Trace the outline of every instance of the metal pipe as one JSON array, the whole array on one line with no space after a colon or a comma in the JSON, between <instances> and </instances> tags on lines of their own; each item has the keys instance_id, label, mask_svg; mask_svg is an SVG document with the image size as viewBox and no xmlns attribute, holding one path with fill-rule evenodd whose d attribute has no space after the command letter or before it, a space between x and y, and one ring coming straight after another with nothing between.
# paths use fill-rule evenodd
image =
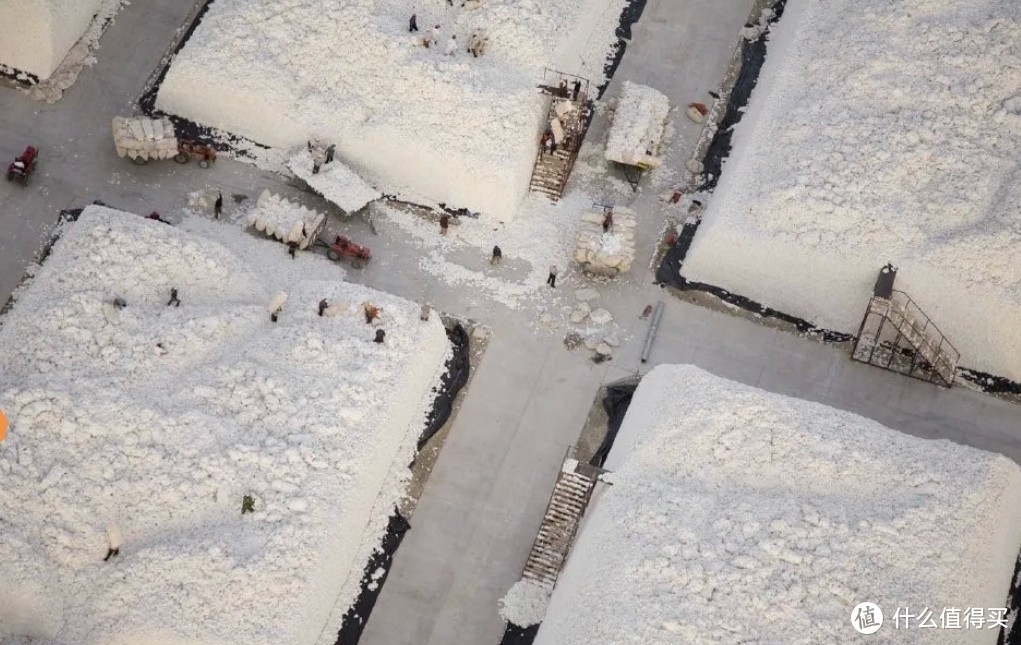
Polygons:
<instances>
[{"instance_id":1,"label":"metal pipe","mask_svg":"<svg viewBox=\"0 0 1021 645\"><path fill-rule=\"evenodd\" d=\"M645 363L650 355L652 344L658 330L662 316L664 305L662 301L658 301L652 319L643 347L641 355L641 362Z\"/></svg>"}]
</instances>

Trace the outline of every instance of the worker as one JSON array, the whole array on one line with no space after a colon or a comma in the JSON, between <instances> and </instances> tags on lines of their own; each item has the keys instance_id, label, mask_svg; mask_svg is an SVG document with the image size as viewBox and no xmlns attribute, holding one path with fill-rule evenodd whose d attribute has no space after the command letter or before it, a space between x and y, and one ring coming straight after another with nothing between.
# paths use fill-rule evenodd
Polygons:
<instances>
[{"instance_id":1,"label":"worker","mask_svg":"<svg viewBox=\"0 0 1021 645\"><path fill-rule=\"evenodd\" d=\"M167 304L168 307L172 305L178 307L180 306L180 301L178 297L178 290L175 288L171 288L170 293L170 299Z\"/></svg>"},{"instance_id":2,"label":"worker","mask_svg":"<svg viewBox=\"0 0 1021 645\"><path fill-rule=\"evenodd\" d=\"M551 133L545 133L543 143L545 150L546 154L552 155L555 150L555 143L553 137Z\"/></svg>"},{"instance_id":3,"label":"worker","mask_svg":"<svg viewBox=\"0 0 1021 645\"><path fill-rule=\"evenodd\" d=\"M604 233L608 232L612 229L613 223L613 213L612 209L608 209L605 213L602 224L602 226Z\"/></svg>"},{"instance_id":4,"label":"worker","mask_svg":"<svg viewBox=\"0 0 1021 645\"><path fill-rule=\"evenodd\" d=\"M421 308L420 317L420 321L428 321L431 313L431 309L429 305L423 304Z\"/></svg>"},{"instance_id":5,"label":"worker","mask_svg":"<svg viewBox=\"0 0 1021 645\"><path fill-rule=\"evenodd\" d=\"M547 284L553 288L555 288L557 273L558 269L555 264L550 266L547 280Z\"/></svg>"},{"instance_id":6,"label":"worker","mask_svg":"<svg viewBox=\"0 0 1021 645\"><path fill-rule=\"evenodd\" d=\"M222 214L223 204L223 199L222 192L218 192L218 196L214 203L214 215L215 219L219 219L220 215Z\"/></svg>"},{"instance_id":7,"label":"worker","mask_svg":"<svg viewBox=\"0 0 1021 645\"><path fill-rule=\"evenodd\" d=\"M318 304L318 313L319 317L323 317L325 311L329 305L327 299L323 298L325 299L320 300Z\"/></svg>"},{"instance_id":8,"label":"worker","mask_svg":"<svg viewBox=\"0 0 1021 645\"><path fill-rule=\"evenodd\" d=\"M118 309L123 309L127 303L122 297L118 296L113 299L113 306Z\"/></svg>"},{"instance_id":9,"label":"worker","mask_svg":"<svg viewBox=\"0 0 1021 645\"><path fill-rule=\"evenodd\" d=\"M491 265L495 265L499 264L502 260L502 251L498 245L494 245L492 252L491 261Z\"/></svg>"},{"instance_id":10,"label":"worker","mask_svg":"<svg viewBox=\"0 0 1021 645\"><path fill-rule=\"evenodd\" d=\"M580 80L575 80L573 86L572 97L571 101L577 101L580 93L581 85L582 85Z\"/></svg>"},{"instance_id":11,"label":"worker","mask_svg":"<svg viewBox=\"0 0 1021 645\"><path fill-rule=\"evenodd\" d=\"M326 148L326 154L325 163L328 164L332 163L334 159L336 146L335 144L332 144Z\"/></svg>"},{"instance_id":12,"label":"worker","mask_svg":"<svg viewBox=\"0 0 1021 645\"><path fill-rule=\"evenodd\" d=\"M371 324L380 316L381 312L379 308L367 302L363 304L363 309L366 321L366 324Z\"/></svg>"},{"instance_id":13,"label":"worker","mask_svg":"<svg viewBox=\"0 0 1021 645\"><path fill-rule=\"evenodd\" d=\"M561 80L557 89L557 95L562 98L566 98L570 95L567 87L567 80Z\"/></svg>"},{"instance_id":14,"label":"worker","mask_svg":"<svg viewBox=\"0 0 1021 645\"><path fill-rule=\"evenodd\" d=\"M378 344L382 344L385 339L385 331L382 329L376 329L375 335L374 342Z\"/></svg>"},{"instance_id":15,"label":"worker","mask_svg":"<svg viewBox=\"0 0 1021 645\"><path fill-rule=\"evenodd\" d=\"M417 14L413 13L410 18L409 23L409 32L418 32L419 30L417 23Z\"/></svg>"},{"instance_id":16,"label":"worker","mask_svg":"<svg viewBox=\"0 0 1021 645\"><path fill-rule=\"evenodd\" d=\"M122 545L123 539L120 529L116 524L112 524L107 527L108 545L108 551L103 561L107 561L112 557L119 555L119 549Z\"/></svg>"},{"instance_id":17,"label":"worker","mask_svg":"<svg viewBox=\"0 0 1021 645\"><path fill-rule=\"evenodd\" d=\"M296 259L296 251L299 247L299 243L292 241L287 243L288 249L288 254L293 258L291 259Z\"/></svg>"},{"instance_id":18,"label":"worker","mask_svg":"<svg viewBox=\"0 0 1021 645\"><path fill-rule=\"evenodd\" d=\"M445 213L440 217L439 222L440 226L442 235L447 235L450 221L450 215Z\"/></svg>"}]
</instances>

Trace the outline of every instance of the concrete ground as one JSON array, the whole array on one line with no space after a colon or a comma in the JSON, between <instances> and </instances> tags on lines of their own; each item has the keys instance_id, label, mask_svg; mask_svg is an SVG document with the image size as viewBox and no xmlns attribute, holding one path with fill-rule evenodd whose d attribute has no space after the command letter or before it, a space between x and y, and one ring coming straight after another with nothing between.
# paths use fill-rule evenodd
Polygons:
<instances>
[{"instance_id":1,"label":"concrete ground","mask_svg":"<svg viewBox=\"0 0 1021 645\"><path fill-rule=\"evenodd\" d=\"M511 310L429 276L418 267L423 251L396 227L381 221L378 238L358 219L333 224L373 248L374 260L363 271L349 271L349 279L433 305L438 311L479 321L490 329L491 337L414 514L408 532L362 639L363 645L496 645L503 629L496 602L521 573L566 448L576 440L601 385L664 363L690 362L735 380L856 412L918 436L949 439L1001 452L1021 462L1021 442L1015 433L1021 410L1007 403L966 389L945 390L850 361L842 347L824 345L678 300L655 285L647 267L665 219L683 214L657 198L684 177L680 171L698 136L698 128L683 117L683 106L673 119L675 129L665 167L654 171L637 194L604 176L606 197L640 213L639 258L625 280L595 283L567 271L557 289L546 294L554 305L571 302L571 289L594 285L628 339L609 363L594 364L585 350L566 351L561 334L534 330L535 310ZM208 171L166 162L139 167L116 157L109 133L111 116L127 113L194 3L166 0L133 0L103 37L96 64L53 106L35 103L14 90L0 87L0 154L11 157L28 143L41 146L40 173L27 189L0 183L0 302L6 300L63 208L81 207L95 199L143 214L155 209L174 219L195 191L257 195L264 187L317 207L322 205L275 174L225 158ZM615 97L623 80L648 83L665 92L675 106L701 99L720 82L753 0L650 0L606 97ZM648 364L638 360L648 323L638 317L644 306L661 300L666 308ZM580 165L598 166L607 119L599 112ZM472 270L486 269L488 249L457 259ZM521 274L510 256L502 270ZM234 217L238 208L228 200L227 217Z\"/></svg>"}]
</instances>

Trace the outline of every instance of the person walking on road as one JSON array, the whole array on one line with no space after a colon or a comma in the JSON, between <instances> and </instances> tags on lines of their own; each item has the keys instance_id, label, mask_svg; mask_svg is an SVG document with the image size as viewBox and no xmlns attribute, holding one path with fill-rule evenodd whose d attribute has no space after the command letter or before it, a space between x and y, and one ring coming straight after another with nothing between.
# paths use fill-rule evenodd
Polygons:
<instances>
[{"instance_id":1,"label":"person walking on road","mask_svg":"<svg viewBox=\"0 0 1021 645\"><path fill-rule=\"evenodd\" d=\"M409 32L418 32L419 30L417 23L417 14L413 13L410 18L409 23Z\"/></svg>"},{"instance_id":2,"label":"person walking on road","mask_svg":"<svg viewBox=\"0 0 1021 645\"><path fill-rule=\"evenodd\" d=\"M178 297L178 290L175 288L171 288L170 293L170 299L167 304L167 306L173 306L180 307L180 301Z\"/></svg>"},{"instance_id":3,"label":"person walking on road","mask_svg":"<svg viewBox=\"0 0 1021 645\"><path fill-rule=\"evenodd\" d=\"M223 205L223 199L222 192L219 192L217 198L214 203L214 215L215 219L219 219L222 213Z\"/></svg>"},{"instance_id":4,"label":"person walking on road","mask_svg":"<svg viewBox=\"0 0 1021 645\"><path fill-rule=\"evenodd\" d=\"M491 265L497 265L501 263L502 259L502 251L498 245L494 245L492 252Z\"/></svg>"},{"instance_id":5,"label":"person walking on road","mask_svg":"<svg viewBox=\"0 0 1021 645\"><path fill-rule=\"evenodd\" d=\"M551 288L555 288L557 275L558 270L556 265L551 265L549 270L549 274L547 279L547 283Z\"/></svg>"}]
</instances>

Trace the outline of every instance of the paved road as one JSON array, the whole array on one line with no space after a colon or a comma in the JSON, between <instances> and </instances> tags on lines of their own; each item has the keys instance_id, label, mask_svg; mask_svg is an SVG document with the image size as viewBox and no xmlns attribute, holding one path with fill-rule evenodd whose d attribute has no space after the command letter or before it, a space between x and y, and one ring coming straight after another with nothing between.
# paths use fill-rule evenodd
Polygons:
<instances>
[{"instance_id":1,"label":"paved road","mask_svg":"<svg viewBox=\"0 0 1021 645\"><path fill-rule=\"evenodd\" d=\"M438 309L484 322L493 331L490 342L412 520L412 524L364 636L363 645L496 645L502 629L495 602L519 576L566 446L574 442L600 385L663 363L690 362L735 380L854 411L918 436L948 438L1005 453L1021 462L1021 444L1015 432L1021 414L1015 406L963 389L945 390L849 361L840 348L822 345L676 300L652 284L652 273L642 270L669 208L655 199L671 183L660 176L634 195L617 190L611 197L619 203L630 203L642 217L638 238L644 253L626 280L600 285L601 302L632 335L611 363L594 365L583 352L566 352L560 336L532 331L534 311L506 309L424 275L417 265L421 254L398 229L384 225L376 239L359 220L343 224L355 237L371 241L375 260L366 270L349 274L352 280L435 305ZM209 171L168 163L137 167L115 157L108 133L111 116L127 113L192 4L173 0L133 0L104 36L96 67L85 70L77 85L55 106L40 105L7 88L0 88L0 153L11 155L29 142L42 145L41 175L27 190L0 184L0 302L6 299L62 208L79 207L97 198L135 212L179 212L192 191L217 189L253 195L265 187L304 201L315 200L291 188L279 176L226 159ZM624 79L646 82L666 92L676 106L706 98L706 91L717 87L752 0L694 0L684 3L650 0L608 95L615 95ZM644 306L661 299L667 307L649 364L637 360L647 323L637 317ZM677 168L694 144L698 129L679 116L669 162ZM599 141L606 123L599 117L590 140ZM569 298L570 277L557 293ZM583 154L599 156L591 144Z\"/></svg>"}]
</instances>

